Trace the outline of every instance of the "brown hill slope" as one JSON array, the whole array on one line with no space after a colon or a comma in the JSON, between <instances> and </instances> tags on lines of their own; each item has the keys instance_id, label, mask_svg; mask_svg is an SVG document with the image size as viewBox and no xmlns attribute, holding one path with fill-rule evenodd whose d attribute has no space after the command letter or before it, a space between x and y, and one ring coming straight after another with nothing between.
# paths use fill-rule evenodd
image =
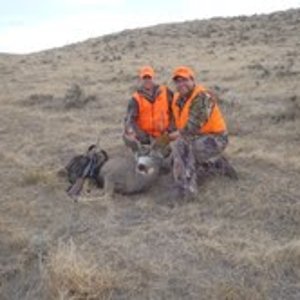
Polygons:
<instances>
[{"instance_id":1,"label":"brown hill slope","mask_svg":"<svg viewBox=\"0 0 300 300\"><path fill-rule=\"evenodd\" d=\"M300 9L268 15L170 24L123 32L56 49L24 56L0 55L1 104L0 151L1 182L0 229L0 285L1 299L300 299L300 230L300 120ZM64 194L65 185L56 177L56 170L76 152L81 152L101 134L101 143L104 148L120 153L125 151L119 134L128 98L135 85L137 67L147 63L153 64L159 75L158 81L170 84L170 71L177 65L188 64L197 71L199 80L219 93L223 110L226 115L231 133L231 142L227 152L240 175L239 183L219 177L204 183L197 201L188 203L174 202L172 207L155 189L145 195L130 197L117 197L108 201L100 200L101 191L95 191L76 206ZM66 91L76 82L84 93L66 96Z\"/></svg>"}]
</instances>

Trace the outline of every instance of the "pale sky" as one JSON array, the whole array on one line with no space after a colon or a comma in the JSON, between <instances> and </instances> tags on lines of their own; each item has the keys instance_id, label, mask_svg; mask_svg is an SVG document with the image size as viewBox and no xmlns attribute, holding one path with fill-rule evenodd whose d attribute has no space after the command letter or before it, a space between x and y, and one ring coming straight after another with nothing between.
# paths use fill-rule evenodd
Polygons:
<instances>
[{"instance_id":1,"label":"pale sky","mask_svg":"<svg viewBox=\"0 0 300 300\"><path fill-rule=\"evenodd\" d=\"M163 23L175 22L198 19L205 19L220 16L226 16L249 15L261 13L266 13L293 8L300 8L300 0L172 0L152 0L148 1L136 0L0 0L0 52L17 53L28 53L61 46L94 37L123 30Z\"/></svg>"}]
</instances>

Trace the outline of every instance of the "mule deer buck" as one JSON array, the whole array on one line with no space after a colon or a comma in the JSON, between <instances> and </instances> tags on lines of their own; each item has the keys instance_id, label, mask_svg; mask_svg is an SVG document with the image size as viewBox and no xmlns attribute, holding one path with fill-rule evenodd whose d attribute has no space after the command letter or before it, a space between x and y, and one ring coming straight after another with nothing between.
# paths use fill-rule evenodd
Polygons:
<instances>
[{"instance_id":1,"label":"mule deer buck","mask_svg":"<svg viewBox=\"0 0 300 300\"><path fill-rule=\"evenodd\" d=\"M150 189L156 182L163 171L168 171L169 164L167 160L168 155L170 154L168 144L168 139L163 136L155 140L149 145L142 145L137 141L137 152L133 155L129 157L118 157L109 159L102 167L99 173L98 180L104 183L104 189L105 195L113 195L114 193L127 194L132 194L144 192Z\"/></svg>"}]
</instances>

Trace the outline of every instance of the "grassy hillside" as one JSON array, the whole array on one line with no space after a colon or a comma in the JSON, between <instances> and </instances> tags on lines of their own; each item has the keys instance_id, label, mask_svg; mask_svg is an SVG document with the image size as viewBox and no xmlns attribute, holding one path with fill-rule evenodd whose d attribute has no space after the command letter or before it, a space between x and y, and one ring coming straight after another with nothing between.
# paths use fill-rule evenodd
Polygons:
<instances>
[{"instance_id":1,"label":"grassy hillside","mask_svg":"<svg viewBox=\"0 0 300 300\"><path fill-rule=\"evenodd\" d=\"M14 55L0 54L0 103L1 107L0 142L0 289L1 299L271 299L300 299L300 84L300 9L268 15L168 24L109 35L68 46L28 55ZM85 151L87 146L101 136L101 146L115 155L125 153L121 137L121 126L128 100L136 84L137 69L143 64L153 64L158 74L157 81L171 85L171 72L176 65L187 64L196 70L199 82L213 89L219 94L231 135L227 154L241 177L237 183L224 178L212 178L203 183L197 200L190 202L176 201L168 198L168 190L163 192L155 188L146 194L131 197L117 196L113 199L103 199L98 189L75 205L65 194L66 183L56 176L57 170L75 154Z\"/></svg>"}]
</instances>

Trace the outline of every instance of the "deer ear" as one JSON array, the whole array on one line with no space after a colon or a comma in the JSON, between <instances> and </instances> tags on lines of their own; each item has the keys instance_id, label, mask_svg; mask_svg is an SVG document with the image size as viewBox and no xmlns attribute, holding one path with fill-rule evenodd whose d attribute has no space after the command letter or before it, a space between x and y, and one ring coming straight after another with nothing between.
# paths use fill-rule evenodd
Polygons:
<instances>
[{"instance_id":1,"label":"deer ear","mask_svg":"<svg viewBox=\"0 0 300 300\"><path fill-rule=\"evenodd\" d=\"M109 157L106 151L102 149L100 152L102 153L104 157L104 161L106 161L110 158Z\"/></svg>"},{"instance_id":2,"label":"deer ear","mask_svg":"<svg viewBox=\"0 0 300 300\"><path fill-rule=\"evenodd\" d=\"M97 145L93 144L88 147L88 152L89 152L97 147L95 146Z\"/></svg>"}]
</instances>

